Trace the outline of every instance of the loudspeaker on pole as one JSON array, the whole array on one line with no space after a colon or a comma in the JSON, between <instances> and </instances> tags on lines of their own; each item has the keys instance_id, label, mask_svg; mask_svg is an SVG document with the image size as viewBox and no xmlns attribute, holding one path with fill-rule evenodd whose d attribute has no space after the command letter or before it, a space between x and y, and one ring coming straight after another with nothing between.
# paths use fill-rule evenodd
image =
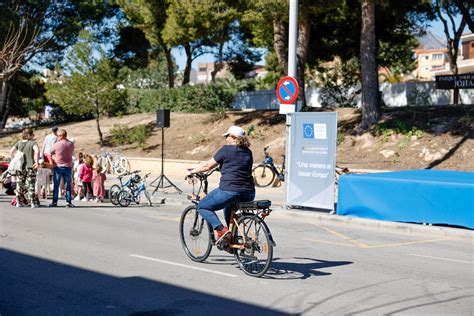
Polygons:
<instances>
[{"instance_id":1,"label":"loudspeaker on pole","mask_svg":"<svg viewBox=\"0 0 474 316\"><path fill-rule=\"evenodd\" d=\"M158 109L157 112L157 117L156 126L159 128L165 128L170 127L170 110L168 109Z\"/></svg>"}]
</instances>

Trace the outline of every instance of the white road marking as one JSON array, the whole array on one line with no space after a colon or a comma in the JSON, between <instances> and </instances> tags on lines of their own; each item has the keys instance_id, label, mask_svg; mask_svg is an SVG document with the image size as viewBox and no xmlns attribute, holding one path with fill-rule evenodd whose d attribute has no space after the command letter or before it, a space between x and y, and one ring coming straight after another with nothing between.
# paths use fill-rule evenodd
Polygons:
<instances>
[{"instance_id":1,"label":"white road marking","mask_svg":"<svg viewBox=\"0 0 474 316\"><path fill-rule=\"evenodd\" d=\"M446 258L432 256L428 256L415 254L410 254L411 256L415 256L420 257L434 259L448 261L462 263L472 264L474 263L470 261L458 260Z\"/></svg>"},{"instance_id":2,"label":"white road marking","mask_svg":"<svg viewBox=\"0 0 474 316\"><path fill-rule=\"evenodd\" d=\"M133 257L151 261L167 264L185 268L201 271L230 277L237 277L237 275L226 273L221 272L203 268L200 268L183 264L173 262L154 258L138 255L134 254L130 254L131 257Z\"/></svg>"}]
</instances>

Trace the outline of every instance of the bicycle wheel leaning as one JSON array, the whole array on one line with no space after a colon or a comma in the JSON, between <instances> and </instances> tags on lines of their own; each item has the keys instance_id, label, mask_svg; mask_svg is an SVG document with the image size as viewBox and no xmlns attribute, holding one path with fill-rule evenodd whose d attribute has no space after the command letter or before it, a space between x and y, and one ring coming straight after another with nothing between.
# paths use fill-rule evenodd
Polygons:
<instances>
[{"instance_id":1,"label":"bicycle wheel leaning","mask_svg":"<svg viewBox=\"0 0 474 316\"><path fill-rule=\"evenodd\" d=\"M209 225L199 213L198 213L196 205L191 205L183 211L180 221L180 238L182 246L187 256L192 260L198 262L202 262L208 258L212 249L212 242L211 238L212 230Z\"/></svg>"},{"instance_id":2,"label":"bicycle wheel leaning","mask_svg":"<svg viewBox=\"0 0 474 316\"><path fill-rule=\"evenodd\" d=\"M118 194L118 202L121 207L128 207L133 199L132 193L126 190L121 190Z\"/></svg>"},{"instance_id":3,"label":"bicycle wheel leaning","mask_svg":"<svg viewBox=\"0 0 474 316\"><path fill-rule=\"evenodd\" d=\"M275 173L273 171L270 167L270 166L263 164L261 164L252 169L252 173L255 181L255 185L259 187L266 187L273 183L275 177Z\"/></svg>"},{"instance_id":4,"label":"bicycle wheel leaning","mask_svg":"<svg viewBox=\"0 0 474 316\"><path fill-rule=\"evenodd\" d=\"M240 267L244 272L245 274L256 277L259 277L265 274L269 268L272 261L273 251L273 246L270 240L270 233L264 222L258 217L254 215L241 215L238 220L238 225L234 225L232 231L233 244L244 244L244 249L234 249L234 255Z\"/></svg>"},{"instance_id":5,"label":"bicycle wheel leaning","mask_svg":"<svg viewBox=\"0 0 474 316\"><path fill-rule=\"evenodd\" d=\"M103 156L102 156L98 158L97 163L101 166L103 174L104 173L109 173L109 162L107 158Z\"/></svg>"},{"instance_id":6,"label":"bicycle wheel leaning","mask_svg":"<svg viewBox=\"0 0 474 316\"><path fill-rule=\"evenodd\" d=\"M120 157L119 159L118 157L118 161L114 167L114 172L119 175L121 175L125 173L130 171L130 164L128 160L124 157Z\"/></svg>"},{"instance_id":7,"label":"bicycle wheel leaning","mask_svg":"<svg viewBox=\"0 0 474 316\"><path fill-rule=\"evenodd\" d=\"M116 185L112 185L109 190L109 196L110 200L113 205L117 205L119 204L118 199L119 192L121 191L121 187L119 185L115 184Z\"/></svg>"}]
</instances>

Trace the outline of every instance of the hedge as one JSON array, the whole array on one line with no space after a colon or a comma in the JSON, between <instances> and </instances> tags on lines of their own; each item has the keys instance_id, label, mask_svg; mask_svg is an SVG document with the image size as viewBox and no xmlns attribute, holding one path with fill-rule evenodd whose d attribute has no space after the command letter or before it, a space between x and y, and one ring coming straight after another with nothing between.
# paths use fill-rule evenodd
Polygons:
<instances>
[{"instance_id":1,"label":"hedge","mask_svg":"<svg viewBox=\"0 0 474 316\"><path fill-rule=\"evenodd\" d=\"M152 112L159 108L164 108L169 109L175 112L212 112L221 110L230 107L234 97L233 93L221 85L215 84L209 84L205 85L196 85L192 86L188 85L171 89L167 88L157 89L128 89L129 113L144 112Z\"/></svg>"}]
</instances>

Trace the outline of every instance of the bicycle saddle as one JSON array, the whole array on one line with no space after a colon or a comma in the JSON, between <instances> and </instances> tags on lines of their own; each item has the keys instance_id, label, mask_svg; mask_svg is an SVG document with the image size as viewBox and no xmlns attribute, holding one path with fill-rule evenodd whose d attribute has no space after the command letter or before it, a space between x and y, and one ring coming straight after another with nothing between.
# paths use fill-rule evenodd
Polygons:
<instances>
[{"instance_id":1,"label":"bicycle saddle","mask_svg":"<svg viewBox=\"0 0 474 316\"><path fill-rule=\"evenodd\" d=\"M254 200L256 201L244 202L240 202L236 203L236 205L237 209L244 210L264 209L266 209L270 207L271 205L271 201L269 200Z\"/></svg>"}]
</instances>

